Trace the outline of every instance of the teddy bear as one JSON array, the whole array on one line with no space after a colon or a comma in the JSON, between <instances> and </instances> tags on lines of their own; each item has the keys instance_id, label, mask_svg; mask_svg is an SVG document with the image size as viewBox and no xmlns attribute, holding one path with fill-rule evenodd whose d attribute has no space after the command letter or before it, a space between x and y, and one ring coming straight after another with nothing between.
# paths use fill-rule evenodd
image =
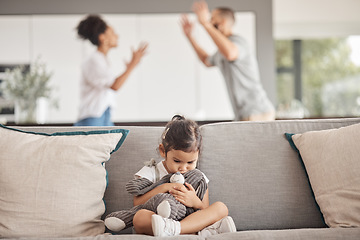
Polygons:
<instances>
[{"instance_id":1,"label":"teddy bear","mask_svg":"<svg viewBox=\"0 0 360 240\"><path fill-rule=\"evenodd\" d=\"M175 199L175 197L168 193L159 193L151 198L143 204L135 206L127 210L122 210L110 213L105 218L105 226L110 230L114 232L118 232L122 230L133 226L133 218L137 211L141 209L146 209L152 211L165 218L170 218L179 221L195 211L193 208L187 207ZM203 173L199 169L195 169L182 174L178 172L173 174L168 174L158 181L154 183L145 178L134 179L126 184L126 188L129 193L135 196L142 195L160 185L169 182L175 182L183 184L186 182L192 185L196 192L196 195L202 200L207 189L207 184Z\"/></svg>"}]
</instances>

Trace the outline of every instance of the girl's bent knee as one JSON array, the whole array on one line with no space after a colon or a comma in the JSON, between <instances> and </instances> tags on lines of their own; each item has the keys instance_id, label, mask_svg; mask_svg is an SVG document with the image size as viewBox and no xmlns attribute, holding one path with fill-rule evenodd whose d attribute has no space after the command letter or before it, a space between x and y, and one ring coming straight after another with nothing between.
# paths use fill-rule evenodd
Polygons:
<instances>
[{"instance_id":1,"label":"girl's bent knee","mask_svg":"<svg viewBox=\"0 0 360 240\"><path fill-rule=\"evenodd\" d=\"M134 215L133 220L133 224L136 231L137 232L142 233L143 231L143 229L145 229L148 227L149 223L149 214L151 218L151 213L149 213L150 211L143 209L141 209Z\"/></svg>"},{"instance_id":2,"label":"girl's bent knee","mask_svg":"<svg viewBox=\"0 0 360 240\"><path fill-rule=\"evenodd\" d=\"M227 216L228 214L228 209L226 205L222 202L218 201L218 202L213 203L214 206L217 210L217 212L221 218Z\"/></svg>"}]
</instances>

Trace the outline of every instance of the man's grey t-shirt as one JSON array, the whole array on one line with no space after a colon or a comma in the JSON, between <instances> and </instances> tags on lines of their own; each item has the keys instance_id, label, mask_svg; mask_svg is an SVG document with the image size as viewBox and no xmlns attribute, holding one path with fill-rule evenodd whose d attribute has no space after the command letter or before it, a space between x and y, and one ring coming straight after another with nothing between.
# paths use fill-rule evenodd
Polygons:
<instances>
[{"instance_id":1,"label":"man's grey t-shirt","mask_svg":"<svg viewBox=\"0 0 360 240\"><path fill-rule=\"evenodd\" d=\"M244 38L236 35L233 35L228 38L238 47L238 55L237 59L233 61L229 61L218 51L213 55L208 58L209 64L219 67L225 80L228 92L235 116L235 120L240 120L248 117L252 115L262 114L275 110L271 102L268 98L260 80L257 60L251 52L247 43Z\"/></svg>"}]
</instances>

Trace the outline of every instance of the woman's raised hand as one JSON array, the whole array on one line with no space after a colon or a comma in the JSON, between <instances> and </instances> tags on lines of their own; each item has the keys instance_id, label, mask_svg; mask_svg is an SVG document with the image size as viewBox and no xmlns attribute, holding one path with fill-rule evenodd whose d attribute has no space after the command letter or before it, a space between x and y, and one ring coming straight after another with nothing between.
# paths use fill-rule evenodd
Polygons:
<instances>
[{"instance_id":1,"label":"woman's raised hand","mask_svg":"<svg viewBox=\"0 0 360 240\"><path fill-rule=\"evenodd\" d=\"M132 60L131 58L130 62L126 62L127 69L128 68L134 68L140 61L143 56L147 53L146 51L148 47L148 43L146 42L141 42L139 46L136 50L132 47Z\"/></svg>"}]
</instances>

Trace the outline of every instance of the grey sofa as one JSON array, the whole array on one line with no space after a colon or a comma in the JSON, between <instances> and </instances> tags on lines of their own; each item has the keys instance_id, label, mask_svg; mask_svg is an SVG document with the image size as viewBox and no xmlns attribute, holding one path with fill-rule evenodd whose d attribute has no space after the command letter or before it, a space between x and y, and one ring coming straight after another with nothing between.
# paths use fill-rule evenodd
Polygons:
<instances>
[{"instance_id":1,"label":"grey sofa","mask_svg":"<svg viewBox=\"0 0 360 240\"><path fill-rule=\"evenodd\" d=\"M284 135L285 132L292 133L301 133L312 130L318 130L342 127L360 122L359 118L351 119L293 120L282 120L270 122L233 122L209 124L201 126L203 137L203 146L198 168L204 172L209 179L210 201L222 201L229 207L229 214L233 217L238 231L235 233L216 235L207 239L333 239L360 239L360 228L328 228L316 203L304 168L296 153L290 146ZM129 129L130 133L121 148L113 154L106 166L108 173L108 185L104 198L106 209L104 216L111 212L132 207L132 196L125 191L125 184L132 178L134 173L143 166L143 162L153 158L160 159L156 149L158 145L164 127L149 127L126 126L117 128ZM118 235L106 235L76 238L82 240L153 239L155 237L132 234L129 228ZM88 130L93 128L59 128L44 127L40 128L22 128L31 131L49 132L61 131ZM173 237L175 239L204 239L195 235Z\"/></svg>"}]
</instances>

